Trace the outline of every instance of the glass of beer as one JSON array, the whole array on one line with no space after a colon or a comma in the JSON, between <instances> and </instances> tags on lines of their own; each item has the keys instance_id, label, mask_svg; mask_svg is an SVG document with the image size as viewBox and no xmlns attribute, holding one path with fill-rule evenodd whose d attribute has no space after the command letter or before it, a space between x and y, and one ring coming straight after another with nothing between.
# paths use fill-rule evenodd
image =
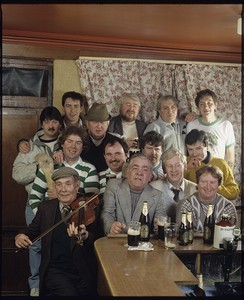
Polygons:
<instances>
[{"instance_id":1,"label":"glass of beer","mask_svg":"<svg viewBox=\"0 0 244 300\"><path fill-rule=\"evenodd\" d=\"M128 240L128 244L129 246L133 246L137 247L139 244L140 233L140 229L141 223L137 221L131 221L129 224L127 234Z\"/></svg>"},{"instance_id":2,"label":"glass of beer","mask_svg":"<svg viewBox=\"0 0 244 300\"><path fill-rule=\"evenodd\" d=\"M170 217L166 216L159 216L157 217L158 233L158 239L164 241L164 230L165 224L171 223L170 222Z\"/></svg>"},{"instance_id":3,"label":"glass of beer","mask_svg":"<svg viewBox=\"0 0 244 300\"><path fill-rule=\"evenodd\" d=\"M178 231L178 224L176 223L166 223L164 227L165 243L165 248L168 249L174 249L176 247Z\"/></svg>"}]
</instances>

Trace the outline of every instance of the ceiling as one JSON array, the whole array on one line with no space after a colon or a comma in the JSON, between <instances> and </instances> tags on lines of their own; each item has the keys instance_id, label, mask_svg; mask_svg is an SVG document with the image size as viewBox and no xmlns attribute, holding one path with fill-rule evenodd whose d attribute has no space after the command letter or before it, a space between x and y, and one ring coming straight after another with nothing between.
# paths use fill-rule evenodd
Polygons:
<instances>
[{"instance_id":1,"label":"ceiling","mask_svg":"<svg viewBox=\"0 0 244 300\"><path fill-rule=\"evenodd\" d=\"M104 4L63 4L34 5L24 4L2 4L2 30L4 42L22 42L43 43L47 41L52 45L64 44L81 49L99 49L105 51L131 51L142 55L146 53L159 55L165 51L172 54L199 52L204 56L204 52L209 53L221 53L226 56L235 57L239 61L241 54L241 36L237 34L237 21L242 11L242 5L236 4L231 5L219 4L200 5L174 4L170 5L162 4L138 4L130 5L122 4L118 5Z\"/></svg>"}]
</instances>

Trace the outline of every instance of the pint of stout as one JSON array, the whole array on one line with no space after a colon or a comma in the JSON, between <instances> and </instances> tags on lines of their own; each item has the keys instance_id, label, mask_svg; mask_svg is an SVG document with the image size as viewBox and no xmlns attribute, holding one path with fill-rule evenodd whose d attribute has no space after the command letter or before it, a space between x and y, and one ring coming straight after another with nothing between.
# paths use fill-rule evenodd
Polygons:
<instances>
[{"instance_id":1,"label":"pint of stout","mask_svg":"<svg viewBox=\"0 0 244 300\"><path fill-rule=\"evenodd\" d=\"M164 240L164 223L163 225L158 223L158 239L165 241Z\"/></svg>"},{"instance_id":2,"label":"pint of stout","mask_svg":"<svg viewBox=\"0 0 244 300\"><path fill-rule=\"evenodd\" d=\"M165 224L170 222L170 218L166 216L167 217L163 216L159 216L157 221L158 229L158 239L165 241L164 240L164 228Z\"/></svg>"},{"instance_id":3,"label":"pint of stout","mask_svg":"<svg viewBox=\"0 0 244 300\"><path fill-rule=\"evenodd\" d=\"M127 230L128 244L130 246L135 246L135 247L139 245L140 233L140 222L135 221L131 221L129 225L128 232Z\"/></svg>"}]
</instances>

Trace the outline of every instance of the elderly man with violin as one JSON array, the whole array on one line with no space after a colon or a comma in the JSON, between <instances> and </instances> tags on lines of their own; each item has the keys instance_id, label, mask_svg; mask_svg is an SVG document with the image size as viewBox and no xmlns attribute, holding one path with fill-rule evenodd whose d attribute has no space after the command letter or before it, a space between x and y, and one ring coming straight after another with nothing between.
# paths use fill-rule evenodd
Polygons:
<instances>
[{"instance_id":1,"label":"elderly man with violin","mask_svg":"<svg viewBox=\"0 0 244 300\"><path fill-rule=\"evenodd\" d=\"M93 194L93 196L84 203L77 199L77 194L80 185L78 172L72 168L68 167L62 167L53 173L52 178L55 184L57 199L40 203L37 213L31 224L15 237L15 245L19 248L27 248L32 245L35 241L41 239L41 244L40 287L40 295L59 296L96 296L95 258L93 248L94 236L92 230L92 226L95 220L95 214L92 216L97 199L97 194ZM64 211L72 208L73 203L75 206L68 215L62 217ZM92 203L89 207L90 212L85 208L88 204ZM66 222L70 222L68 228ZM85 217L88 212L89 216ZM81 222L80 225L77 220Z\"/></svg>"}]
</instances>

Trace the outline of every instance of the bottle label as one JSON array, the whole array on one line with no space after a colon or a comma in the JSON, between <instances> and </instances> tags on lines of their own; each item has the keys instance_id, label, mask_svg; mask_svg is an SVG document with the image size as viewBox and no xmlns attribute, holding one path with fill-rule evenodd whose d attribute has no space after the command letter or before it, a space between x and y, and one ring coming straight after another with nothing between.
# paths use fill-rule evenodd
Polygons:
<instances>
[{"instance_id":1,"label":"bottle label","mask_svg":"<svg viewBox=\"0 0 244 300\"><path fill-rule=\"evenodd\" d=\"M194 236L193 235L193 229L189 229L188 233L189 239L189 241L193 241Z\"/></svg>"},{"instance_id":2,"label":"bottle label","mask_svg":"<svg viewBox=\"0 0 244 300\"><path fill-rule=\"evenodd\" d=\"M188 231L187 231L183 233L182 238L182 239L184 243L188 243L189 238Z\"/></svg>"},{"instance_id":3,"label":"bottle label","mask_svg":"<svg viewBox=\"0 0 244 300\"><path fill-rule=\"evenodd\" d=\"M146 205L144 205L142 211L142 213L145 217L148 213L148 210Z\"/></svg>"},{"instance_id":4,"label":"bottle label","mask_svg":"<svg viewBox=\"0 0 244 300\"><path fill-rule=\"evenodd\" d=\"M149 227L147 225L143 225L141 226L141 230L140 235L141 233L141 238L148 238L149 236Z\"/></svg>"},{"instance_id":5,"label":"bottle label","mask_svg":"<svg viewBox=\"0 0 244 300\"><path fill-rule=\"evenodd\" d=\"M204 239L206 240L210 239L211 235L211 229L209 227L205 227L204 230Z\"/></svg>"}]
</instances>

